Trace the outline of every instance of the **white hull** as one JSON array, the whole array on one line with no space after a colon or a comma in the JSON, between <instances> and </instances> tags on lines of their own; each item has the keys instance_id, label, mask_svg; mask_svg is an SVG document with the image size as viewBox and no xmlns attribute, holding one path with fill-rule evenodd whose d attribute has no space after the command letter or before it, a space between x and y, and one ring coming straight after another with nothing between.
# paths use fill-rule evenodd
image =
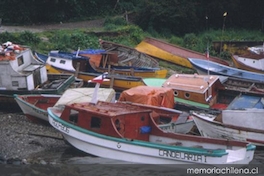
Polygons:
<instances>
[{"instance_id":1,"label":"white hull","mask_svg":"<svg viewBox=\"0 0 264 176\"><path fill-rule=\"evenodd\" d=\"M242 148L230 150L227 150L228 154L220 156L214 156L194 154L188 153L191 152L191 148L186 148L186 152L178 151L177 147L172 151L163 146L165 145L156 143L157 141L168 142L166 143L176 142L171 139L167 138L162 138L155 136L150 137L151 141L155 141L155 143L132 140L121 138L116 138L98 134L81 128L67 123L67 127L55 120L49 115L49 123L55 128L60 131L68 142L72 145L78 149L90 154L101 157L125 161L138 163L151 164L187 164L191 163L204 164L214 165L221 164L248 164L253 158L254 150L247 151L246 148ZM221 146L215 144L208 144L210 145L214 145L213 149ZM188 140L185 140L186 146L191 145L191 141L188 145Z\"/></svg>"},{"instance_id":2,"label":"white hull","mask_svg":"<svg viewBox=\"0 0 264 176\"><path fill-rule=\"evenodd\" d=\"M47 110L44 110L30 104L22 100L15 98L16 101L23 112L27 117L32 117L40 119L46 121L48 121L48 115ZM56 96L60 96L58 95L53 95Z\"/></svg>"},{"instance_id":3,"label":"white hull","mask_svg":"<svg viewBox=\"0 0 264 176\"><path fill-rule=\"evenodd\" d=\"M80 102L90 102L94 93L94 88L71 88L73 89L68 89L62 94L64 95L58 95L42 94L43 97L60 97L60 98L56 103L54 106L63 106L66 104L68 104ZM37 107L19 98L15 98L16 101L25 115L29 117L31 117L29 116L47 121L48 121L48 113L46 109L45 110ZM105 88L99 88L97 96L98 100L113 102L115 99L116 94L114 90L115 89Z\"/></svg>"},{"instance_id":4,"label":"white hull","mask_svg":"<svg viewBox=\"0 0 264 176\"><path fill-rule=\"evenodd\" d=\"M264 71L264 58L262 59L254 59L242 57L237 57L237 60L245 65L247 65L249 67L259 70Z\"/></svg>"},{"instance_id":5,"label":"white hull","mask_svg":"<svg viewBox=\"0 0 264 176\"><path fill-rule=\"evenodd\" d=\"M220 138L233 140L244 141L255 144L255 145L264 146L264 130L258 130L247 128L243 128L235 126L234 125L236 125L236 123L233 124L233 126L230 125L226 125L209 119L207 115L208 114L201 114L194 113L193 118L198 129L201 135L206 137L215 138ZM196 114L198 117L194 116Z\"/></svg>"},{"instance_id":6,"label":"white hull","mask_svg":"<svg viewBox=\"0 0 264 176\"><path fill-rule=\"evenodd\" d=\"M264 130L264 109L260 109L252 108L251 109L239 110L223 110L222 113L222 119L224 124L235 125L241 127L256 129L260 130Z\"/></svg>"}]
</instances>

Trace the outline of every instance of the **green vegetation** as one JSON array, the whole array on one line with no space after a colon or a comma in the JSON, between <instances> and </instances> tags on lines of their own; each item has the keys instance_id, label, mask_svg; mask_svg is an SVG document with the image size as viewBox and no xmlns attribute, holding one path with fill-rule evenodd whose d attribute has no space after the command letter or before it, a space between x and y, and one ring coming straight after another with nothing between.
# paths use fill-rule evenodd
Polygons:
<instances>
[{"instance_id":1,"label":"green vegetation","mask_svg":"<svg viewBox=\"0 0 264 176\"><path fill-rule=\"evenodd\" d=\"M89 48L94 49L99 49L99 39L110 41L132 47L134 47L143 40L146 36L158 38L183 47L204 53L208 45L210 51L210 55L220 57L230 61L230 53L223 52L219 55L214 49L212 45L212 41L242 41L246 40L255 41L264 41L264 35L261 31L249 30L231 30L229 29L224 31L220 30L210 30L198 33L189 33L182 36L177 36L170 33L158 33L154 31L150 32L145 32L138 26L127 22L121 17L116 17L112 18L107 18L102 29L96 29L97 33L96 33L91 29L65 30L55 30L38 33L25 32L17 33L10 33L8 32L0 33L0 41L4 42L9 41L23 45L26 45L39 52L46 54L51 50L76 51L78 48L83 49ZM175 70L180 70L186 73L190 72L190 70L169 64L165 62L161 62L161 66Z\"/></svg>"}]
</instances>

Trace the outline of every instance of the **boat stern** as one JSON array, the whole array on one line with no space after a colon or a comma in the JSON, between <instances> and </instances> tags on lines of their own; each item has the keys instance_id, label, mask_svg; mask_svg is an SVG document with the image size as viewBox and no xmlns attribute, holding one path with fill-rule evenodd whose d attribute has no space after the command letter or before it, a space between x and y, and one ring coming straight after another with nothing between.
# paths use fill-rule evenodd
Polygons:
<instances>
[{"instance_id":1,"label":"boat stern","mask_svg":"<svg viewBox=\"0 0 264 176\"><path fill-rule=\"evenodd\" d=\"M246 147L237 149L238 150L226 150L228 151L227 164L239 164L246 165L250 163L253 159L256 147L256 146L252 144L248 144Z\"/></svg>"}]
</instances>

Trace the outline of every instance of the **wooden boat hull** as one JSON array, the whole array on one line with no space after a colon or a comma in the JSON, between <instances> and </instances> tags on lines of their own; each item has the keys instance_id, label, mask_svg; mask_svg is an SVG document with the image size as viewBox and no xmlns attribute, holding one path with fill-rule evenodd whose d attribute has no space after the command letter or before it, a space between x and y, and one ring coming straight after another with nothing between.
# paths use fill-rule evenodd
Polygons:
<instances>
[{"instance_id":1,"label":"wooden boat hull","mask_svg":"<svg viewBox=\"0 0 264 176\"><path fill-rule=\"evenodd\" d=\"M114 68L109 71L109 69L105 68L106 69L99 68L95 68L96 71L99 72L103 73L106 72L117 74L119 74L129 76L134 76L146 78L152 78L150 77L159 78L164 78L168 75L167 74L168 71L164 69L160 70L161 69L151 69L153 70L141 69L142 70L138 69L118 69Z\"/></svg>"},{"instance_id":2,"label":"wooden boat hull","mask_svg":"<svg viewBox=\"0 0 264 176\"><path fill-rule=\"evenodd\" d=\"M219 54L224 51L233 54L241 55L246 53L248 52L247 48L250 47L256 46L258 45L262 45L263 43L263 41L213 41L213 47L215 51Z\"/></svg>"},{"instance_id":3,"label":"wooden boat hull","mask_svg":"<svg viewBox=\"0 0 264 176\"><path fill-rule=\"evenodd\" d=\"M52 108L48 108L49 119L49 123L55 128L61 132L66 140L73 146L82 151L101 157L125 161L136 163L153 164L185 164L194 163L216 165L220 163L224 164L226 161L231 164L248 164L253 158L254 152L254 148L242 149L235 151L239 153L240 157L235 159L228 158L228 153L225 153L224 150L219 150L217 154L203 155L204 149L200 148L198 153L191 150L185 147L184 150L178 149L154 142L155 141L162 140L157 136L150 136L152 142L146 142L138 140L129 140L125 138L118 138L104 135L100 134L78 127L63 120L58 117L60 114L55 109L53 112ZM168 156L168 152L170 153Z\"/></svg>"},{"instance_id":4,"label":"wooden boat hull","mask_svg":"<svg viewBox=\"0 0 264 176\"><path fill-rule=\"evenodd\" d=\"M18 105L14 99L14 95L33 94L61 94L75 82L75 78L73 75L69 74L48 74L48 82L45 84L33 90L27 91L29 90L0 90L0 101L1 109L5 111L21 111L20 107Z\"/></svg>"},{"instance_id":5,"label":"wooden boat hull","mask_svg":"<svg viewBox=\"0 0 264 176\"><path fill-rule=\"evenodd\" d=\"M50 94L44 95L45 94L41 95L15 95L15 99L19 106L23 112L30 120L34 121L38 121L39 119L44 121L48 121L48 117L47 108L50 107L54 106L61 96L62 95L48 95ZM31 103L35 100L36 103ZM32 99L32 101L30 100L27 99Z\"/></svg>"},{"instance_id":6,"label":"wooden boat hull","mask_svg":"<svg viewBox=\"0 0 264 176\"><path fill-rule=\"evenodd\" d=\"M224 124L223 123L214 121L214 116L208 116L208 114L205 114L194 112L193 111L192 116L199 131L202 136L213 138L221 138L225 139L243 141L247 142L252 143L258 146L264 146L264 130L258 130L253 128L249 128L241 127L237 126L237 122L233 124L232 125ZM236 116L237 120L240 118L239 116ZM242 120L241 123L243 122Z\"/></svg>"},{"instance_id":7,"label":"wooden boat hull","mask_svg":"<svg viewBox=\"0 0 264 176\"><path fill-rule=\"evenodd\" d=\"M189 59L193 66L199 74L203 74L204 75L208 74L213 75L220 75L233 77L243 79L260 82L264 82L264 74L257 73L239 69L231 67L226 66L224 65L209 61L193 58L189 58Z\"/></svg>"},{"instance_id":8,"label":"wooden boat hull","mask_svg":"<svg viewBox=\"0 0 264 176\"><path fill-rule=\"evenodd\" d=\"M264 57L261 59L256 59L244 57L242 56L234 55L233 54L232 59L234 63L235 67L241 69L253 72L261 73L264 74Z\"/></svg>"},{"instance_id":9,"label":"wooden boat hull","mask_svg":"<svg viewBox=\"0 0 264 176\"><path fill-rule=\"evenodd\" d=\"M145 67L126 66L118 65L118 63L112 63L109 58L112 54L105 53L97 54L95 49L95 54L89 50L92 54L79 54L79 52L73 53L58 51L50 51L48 58L44 58L42 62L44 62L48 65L51 65L55 67L78 72L82 72L95 73L102 74L106 72L114 74L118 74L128 76L152 77L156 77L165 78L167 75L167 70L165 69ZM36 55L37 60L41 60L40 56ZM80 52L82 53L86 51Z\"/></svg>"},{"instance_id":10,"label":"wooden boat hull","mask_svg":"<svg viewBox=\"0 0 264 176\"><path fill-rule=\"evenodd\" d=\"M190 132L193 128L195 124L193 119L188 119L186 122L182 123L171 123L170 125L166 124L159 125L159 128L163 130L164 131L174 133L178 133L185 134Z\"/></svg>"},{"instance_id":11,"label":"wooden boat hull","mask_svg":"<svg viewBox=\"0 0 264 176\"><path fill-rule=\"evenodd\" d=\"M99 41L101 48L102 48L108 53L115 53L117 54L118 62L119 65L128 66L140 67L153 68L159 68L159 64L158 61L153 58L152 57L133 48L108 41L101 40Z\"/></svg>"},{"instance_id":12,"label":"wooden boat hull","mask_svg":"<svg viewBox=\"0 0 264 176\"><path fill-rule=\"evenodd\" d=\"M38 121L38 119L46 121L48 121L48 115L47 108L55 106L63 106L66 104L80 102L87 102L91 101L94 92L94 88L73 88L65 91L63 95L44 94L38 95L34 94L22 95L15 95L15 99L19 106L23 112L30 120L34 121ZM102 101L106 101L113 102L115 99L115 92L113 89L105 88L99 88L97 98Z\"/></svg>"},{"instance_id":13,"label":"wooden boat hull","mask_svg":"<svg viewBox=\"0 0 264 176\"><path fill-rule=\"evenodd\" d=\"M194 68L188 59L188 58L192 57L209 60L226 65L229 65L229 63L219 58L212 57L206 58L205 54L186 49L179 46L168 43L157 39L151 38L146 38L134 48L139 51L145 53L156 58L170 62L181 66L189 68Z\"/></svg>"},{"instance_id":14,"label":"wooden boat hull","mask_svg":"<svg viewBox=\"0 0 264 176\"><path fill-rule=\"evenodd\" d=\"M234 125L242 127L246 128L250 128L258 130L263 130L264 128L264 109L250 108L249 109L239 110L240 109L228 110L223 110L222 113L222 119L224 124L231 125L236 124Z\"/></svg>"},{"instance_id":15,"label":"wooden boat hull","mask_svg":"<svg viewBox=\"0 0 264 176\"><path fill-rule=\"evenodd\" d=\"M196 110L200 109L207 110L222 110L226 108L236 99L240 99L244 98L246 100L242 102L243 106L236 107L232 105L232 108L236 109L247 108L252 108L256 105L252 103L260 102L260 100L264 94L264 82L258 82L249 80L223 76L212 75L208 76L206 75L178 74L174 74L176 75L171 75L171 77L167 79L157 78L144 78L143 81L147 86L156 87L162 87L171 88L174 92L175 108L183 110ZM211 100L217 100L210 104L210 101L206 102L206 95L205 93L209 91L203 88L208 88L208 84L204 84L206 80L216 78L214 77L218 77L218 80L213 83L211 87L213 87L209 93L212 95ZM184 93L187 93L191 96L180 96ZM217 92L213 93L215 89ZM238 102L236 100L236 105Z\"/></svg>"},{"instance_id":16,"label":"wooden boat hull","mask_svg":"<svg viewBox=\"0 0 264 176\"><path fill-rule=\"evenodd\" d=\"M207 109L212 108L213 105L217 103L216 98L215 97L219 95L215 90L219 89L219 88L223 87L219 80L219 76L213 75L209 77L201 75L193 74L195 75L189 74L173 74L168 79L148 78L144 78L143 80L146 85L150 86L154 86L168 88L172 89L174 93L174 100L177 108L183 108L184 110L195 109ZM207 101L211 99L213 101Z\"/></svg>"},{"instance_id":17,"label":"wooden boat hull","mask_svg":"<svg viewBox=\"0 0 264 176\"><path fill-rule=\"evenodd\" d=\"M113 74L112 76L111 74L106 76L107 79L110 79L110 81L106 81L101 84L102 87L111 87L119 91L125 90L130 88L142 85L144 85L144 84L141 77L136 77ZM86 82L102 74L97 73L79 72L78 71L77 76L78 78L83 80ZM47 66L49 74L50 73L66 73L75 75L77 74L73 71L66 70L49 65L50 66Z\"/></svg>"}]
</instances>

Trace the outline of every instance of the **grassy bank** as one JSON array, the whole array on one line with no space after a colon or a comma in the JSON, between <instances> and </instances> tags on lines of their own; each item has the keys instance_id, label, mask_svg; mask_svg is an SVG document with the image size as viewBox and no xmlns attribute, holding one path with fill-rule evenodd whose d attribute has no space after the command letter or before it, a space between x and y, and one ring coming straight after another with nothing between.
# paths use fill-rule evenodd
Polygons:
<instances>
[{"instance_id":1,"label":"grassy bank","mask_svg":"<svg viewBox=\"0 0 264 176\"><path fill-rule=\"evenodd\" d=\"M191 33L181 36L175 36L168 34L159 34L154 31L144 31L136 25L131 24L127 24L125 19L116 17L118 18L110 18L106 19L102 27L98 28L81 28L76 30L64 29L46 31L38 33L33 33L28 31L12 33L6 32L0 34L0 39L2 42L10 41L24 45L30 46L34 50L46 54L51 50L76 51L78 48L83 49L89 48L94 49L99 49L99 44L98 40L101 39L116 42L127 46L134 47L146 37L152 37L162 39L167 41L170 43L178 45L203 53L208 46L210 50L210 55L220 57L227 60L230 60L230 53L225 52L217 53L214 49L212 43L214 41L264 41L264 34L260 31L252 31L228 29L224 31L220 30L208 30L197 34ZM190 70L170 64L161 61L161 66L167 68L180 70L180 72L190 72Z\"/></svg>"}]
</instances>

